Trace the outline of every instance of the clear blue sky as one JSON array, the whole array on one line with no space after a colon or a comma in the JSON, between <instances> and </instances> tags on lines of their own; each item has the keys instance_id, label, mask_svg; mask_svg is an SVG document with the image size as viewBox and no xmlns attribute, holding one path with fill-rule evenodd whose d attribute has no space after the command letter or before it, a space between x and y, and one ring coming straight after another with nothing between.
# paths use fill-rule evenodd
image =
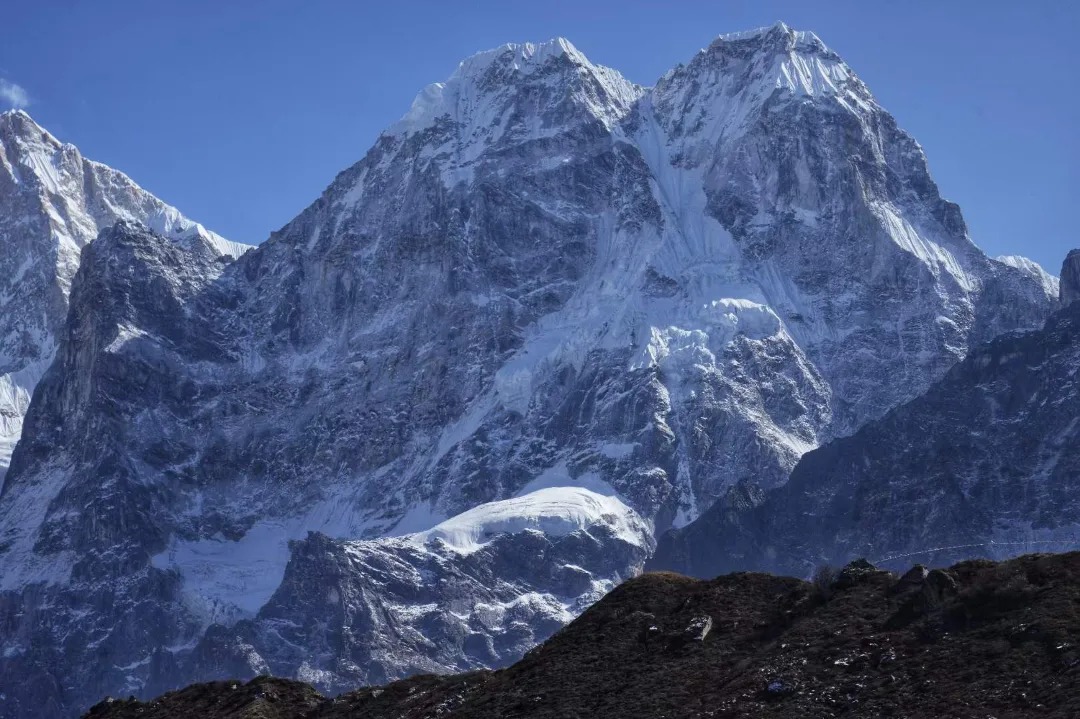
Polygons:
<instances>
[{"instance_id":1,"label":"clear blue sky","mask_svg":"<svg viewBox=\"0 0 1080 719\"><path fill-rule=\"evenodd\" d=\"M446 78L464 56L507 42L566 36L594 61L615 67L633 81L650 85L668 68L689 58L717 34L785 21L794 28L815 30L867 82L881 103L923 144L943 194L961 204L975 240L991 254L1023 253L1056 272L1068 247L1080 246L1074 218L1080 181L1078 138L1080 103L1075 82L1080 3L1069 0L950 0L713 1L547 0L528 2L384 0L378 3L283 0L38 0L8 4L4 11L4 37L0 47L0 103L18 98L17 84L29 96L28 112L60 138L77 144L87 156L116 167L193 218L237 241L259 242L316 198L337 172L361 158L381 129L402 115L421 86Z\"/></svg>"}]
</instances>

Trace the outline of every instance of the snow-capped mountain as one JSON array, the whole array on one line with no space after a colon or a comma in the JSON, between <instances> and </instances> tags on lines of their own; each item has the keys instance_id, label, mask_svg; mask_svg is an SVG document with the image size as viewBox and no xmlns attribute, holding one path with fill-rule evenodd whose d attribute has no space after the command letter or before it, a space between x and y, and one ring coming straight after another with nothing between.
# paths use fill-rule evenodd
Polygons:
<instances>
[{"instance_id":1,"label":"snow-capped mountain","mask_svg":"<svg viewBox=\"0 0 1080 719\"><path fill-rule=\"evenodd\" d=\"M636 571L656 535L692 521L742 480L780 485L802 454L921 393L975 344L1007 331L1039 326L1058 301L1038 266L989 259L971 242L957 207L939 197L918 144L901 131L847 66L815 36L779 25L719 39L647 89L590 62L567 41L501 47L466 60L447 82L425 88L406 115L293 222L231 264L128 223L106 231L85 250L55 360L39 386L0 498L0 673L19 678L5 694L10 710L71 711L109 693L149 694L221 671L293 671L330 687L417 670L493 665L512 660L609 583ZM456 551L484 534L460 527L490 527L483 551ZM536 566L518 566L537 546L545 548ZM511 519L507 512L548 517L535 523Z\"/></svg>"},{"instance_id":2,"label":"snow-capped mountain","mask_svg":"<svg viewBox=\"0 0 1080 719\"><path fill-rule=\"evenodd\" d=\"M1004 558L1024 553L1072 550L1080 545L1080 380L1080 251L1073 250L1063 264L1060 287L1063 307L1040 330L1007 334L977 348L921 396L897 408L853 434L804 455L785 486L747 501L719 502L694 523L663 538L652 566L706 577L735 570L760 570L807 576L820 564L840 565L856 557L868 557L877 563L900 567L915 561L940 566L969 557Z\"/></svg>"},{"instance_id":3,"label":"snow-capped mountain","mask_svg":"<svg viewBox=\"0 0 1080 719\"><path fill-rule=\"evenodd\" d=\"M63 144L35 123L24 111L16 110L0 113L0 481L7 469L35 385L54 358L57 337L66 318L68 297L82 248L103 229L122 219L141 223L184 243L203 242L225 257L236 257L249 247L227 241L190 220L139 187L122 173L82 157L75 145Z\"/></svg>"}]
</instances>

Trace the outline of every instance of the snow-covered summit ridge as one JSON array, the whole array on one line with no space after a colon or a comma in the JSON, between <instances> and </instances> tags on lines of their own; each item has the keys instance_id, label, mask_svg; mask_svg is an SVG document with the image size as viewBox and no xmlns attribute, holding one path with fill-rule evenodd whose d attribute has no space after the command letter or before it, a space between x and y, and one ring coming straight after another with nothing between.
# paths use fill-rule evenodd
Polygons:
<instances>
[{"instance_id":1,"label":"snow-covered summit ridge","mask_svg":"<svg viewBox=\"0 0 1080 719\"><path fill-rule=\"evenodd\" d=\"M448 117L457 122L482 122L489 128L505 124L509 88L539 83L555 87L565 86L566 74L552 71L561 64L564 70L578 75L581 83L587 77L595 81L595 86L584 92L574 92L575 100L582 101L602 121L609 125L624 116L643 92L643 88L628 81L616 70L592 63L574 45L563 37L540 43L507 44L474 55L462 61L447 81L428 85L416 97L409 111L387 133L393 135L417 133L431 127L439 118Z\"/></svg>"},{"instance_id":2,"label":"snow-covered summit ridge","mask_svg":"<svg viewBox=\"0 0 1080 719\"><path fill-rule=\"evenodd\" d=\"M678 77L687 73L699 75L713 97L730 99L725 105L735 108L743 104L748 110L762 104L777 90L798 98L823 97L837 98L842 106L853 112L864 113L876 105L869 91L845 62L812 32L793 30L782 22L772 26L749 31L720 35L707 48L700 51L687 67L677 68L666 75L657 83L657 91L661 96L674 77L678 86Z\"/></svg>"},{"instance_id":3,"label":"snow-covered summit ridge","mask_svg":"<svg viewBox=\"0 0 1080 719\"><path fill-rule=\"evenodd\" d=\"M794 30L781 21L769 26L764 26L754 29L720 34L712 44L750 41L770 37L787 37L794 41L795 45L810 48L827 49L822 40L813 32Z\"/></svg>"},{"instance_id":4,"label":"snow-covered summit ridge","mask_svg":"<svg viewBox=\"0 0 1080 719\"><path fill-rule=\"evenodd\" d=\"M771 27L720 36L690 61L663 75L652 88L634 84L613 69L593 63L565 37L542 43L507 44L466 58L446 81L428 85L417 95L408 112L384 134L389 137L406 138L439 127L444 131L426 156L453 155L458 171L444 174L448 185L472 177L470 167L498 143L507 140L518 143L545 139L592 118L617 135L637 117L648 116L650 107L665 107L678 111L670 116L680 125L699 126L704 122L713 139L745 128L777 92L792 98L834 98L838 107L863 115L878 107L868 90L845 63L812 32L793 30L781 22ZM694 123L677 120L684 113L695 117Z\"/></svg>"},{"instance_id":5,"label":"snow-covered summit ridge","mask_svg":"<svg viewBox=\"0 0 1080 719\"><path fill-rule=\"evenodd\" d=\"M25 110L19 109L11 109L0 113L0 131L6 135L16 135L22 137L27 142L59 149L63 144L54 136L35 122Z\"/></svg>"},{"instance_id":6,"label":"snow-covered summit ridge","mask_svg":"<svg viewBox=\"0 0 1080 719\"><path fill-rule=\"evenodd\" d=\"M479 52L467 58L460 63L451 80L479 76L496 62L510 60L513 64L513 68L526 75L536 72L552 59L565 57L572 63L583 67L592 65L583 53L565 38L557 37L544 42L506 43L496 48Z\"/></svg>"},{"instance_id":7,"label":"snow-covered summit ridge","mask_svg":"<svg viewBox=\"0 0 1080 719\"><path fill-rule=\"evenodd\" d=\"M462 102L493 91L499 79L518 82L549 69L555 60L562 60L596 79L607 98L613 101L614 108L594 107L597 115L608 124L624 116L635 102L648 95L651 89L628 81L616 70L593 63L567 39L559 37L540 43L509 43L474 55L462 61L447 81L428 85L416 97L409 111L389 130L389 134L414 133L430 127L439 117L449 116L458 120ZM735 47L742 53L748 45L758 44L756 55L772 56L778 53L788 55L789 62L779 62L770 74L777 86L812 94L828 91L834 92L854 75L814 32L793 30L781 22L774 25L747 31L722 34L700 54L723 53Z\"/></svg>"},{"instance_id":8,"label":"snow-covered summit ridge","mask_svg":"<svg viewBox=\"0 0 1080 719\"><path fill-rule=\"evenodd\" d=\"M1003 255L995 258L996 261L1027 273L1038 280L1042 285L1047 295L1052 297L1058 295L1060 291L1059 278L1051 274L1035 261L1021 255Z\"/></svg>"}]
</instances>

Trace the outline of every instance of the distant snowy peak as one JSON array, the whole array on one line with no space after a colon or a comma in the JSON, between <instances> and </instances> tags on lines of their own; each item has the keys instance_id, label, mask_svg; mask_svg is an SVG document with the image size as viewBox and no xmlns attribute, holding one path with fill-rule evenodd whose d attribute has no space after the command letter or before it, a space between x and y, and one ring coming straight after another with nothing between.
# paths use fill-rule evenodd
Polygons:
<instances>
[{"instance_id":1,"label":"distant snowy peak","mask_svg":"<svg viewBox=\"0 0 1080 719\"><path fill-rule=\"evenodd\" d=\"M13 110L0 114L0 170L24 191L37 192L41 201L55 206L56 212L47 213L56 225L53 237L67 239L80 246L93 239L104 224L122 220L137 222L164 236L186 241L199 238L221 254L236 257L252 247L230 241L183 216L177 209L160 201L125 175L104 164L84 158L75 145L62 142L35 122L24 110Z\"/></svg>"}]
</instances>

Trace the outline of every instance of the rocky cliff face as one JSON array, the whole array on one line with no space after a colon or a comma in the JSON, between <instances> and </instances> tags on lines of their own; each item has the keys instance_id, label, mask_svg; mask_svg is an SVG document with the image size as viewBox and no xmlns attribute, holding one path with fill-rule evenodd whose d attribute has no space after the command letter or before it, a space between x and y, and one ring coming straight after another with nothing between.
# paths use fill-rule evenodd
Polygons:
<instances>
[{"instance_id":1,"label":"rocky cliff face","mask_svg":"<svg viewBox=\"0 0 1080 719\"><path fill-rule=\"evenodd\" d=\"M1063 263L1060 280L1060 300L1063 305L1068 305L1080 298L1080 250L1072 250L1068 255Z\"/></svg>"},{"instance_id":2,"label":"rocky cliff face","mask_svg":"<svg viewBox=\"0 0 1080 719\"><path fill-rule=\"evenodd\" d=\"M1080 304L1073 302L1054 314L1041 330L1007 335L973 351L924 394L853 434L804 455L785 486L738 508L718 503L694 523L663 538L652 565L707 576L734 569L755 568L809 575L818 564L840 564L857 555L900 564L913 560L939 565L970 556L1003 557L1026 551L1060 551L1080 544L1080 504L1076 499L1080 470L1078 415L1080 388L1075 373L1080 364ZM1063 300L1071 282L1063 277Z\"/></svg>"},{"instance_id":3,"label":"rocky cliff face","mask_svg":"<svg viewBox=\"0 0 1080 719\"><path fill-rule=\"evenodd\" d=\"M98 235L99 231L122 219L142 223L184 245L203 243L222 256L234 257L249 249L209 232L142 189L124 175L104 165L85 159L73 145L63 144L39 126L24 112L16 110L0 114L0 349L0 481L6 471L36 384L51 362L67 315L68 298L82 248Z\"/></svg>"},{"instance_id":4,"label":"rocky cliff face","mask_svg":"<svg viewBox=\"0 0 1080 719\"><path fill-rule=\"evenodd\" d=\"M0 669L17 680L4 702L62 713L108 692L144 694L225 670L316 671L323 687L435 668L501 665L574 613L597 588L636 571L656 534L686 524L750 479L766 488L780 484L803 453L919 394L975 343L1002 332L1038 326L1057 303L1043 272L985 257L969 239L958 208L939 197L921 152L842 61L813 35L778 26L718 40L647 89L590 62L568 42L507 46L467 59L447 82L426 88L403 119L289 225L230 265L127 224L106 233L86 250L57 357L35 399L0 499L0 626L8 637ZM575 540L538 538L516 521L491 531L514 538L508 547L467 561L400 543L482 508L560 488L608 497L617 505L548 505L537 517L580 517ZM485 586L512 551L544 544L547 561L504 587ZM339 586L338 594L365 597L333 612L334 626L322 626L302 586ZM504 607L531 596L521 611L458 617L461 602ZM643 523L647 536L603 533L612 516ZM393 644L376 614L403 635L455 637ZM285 626L294 650L266 640ZM371 580L391 567L395 581Z\"/></svg>"}]
</instances>

